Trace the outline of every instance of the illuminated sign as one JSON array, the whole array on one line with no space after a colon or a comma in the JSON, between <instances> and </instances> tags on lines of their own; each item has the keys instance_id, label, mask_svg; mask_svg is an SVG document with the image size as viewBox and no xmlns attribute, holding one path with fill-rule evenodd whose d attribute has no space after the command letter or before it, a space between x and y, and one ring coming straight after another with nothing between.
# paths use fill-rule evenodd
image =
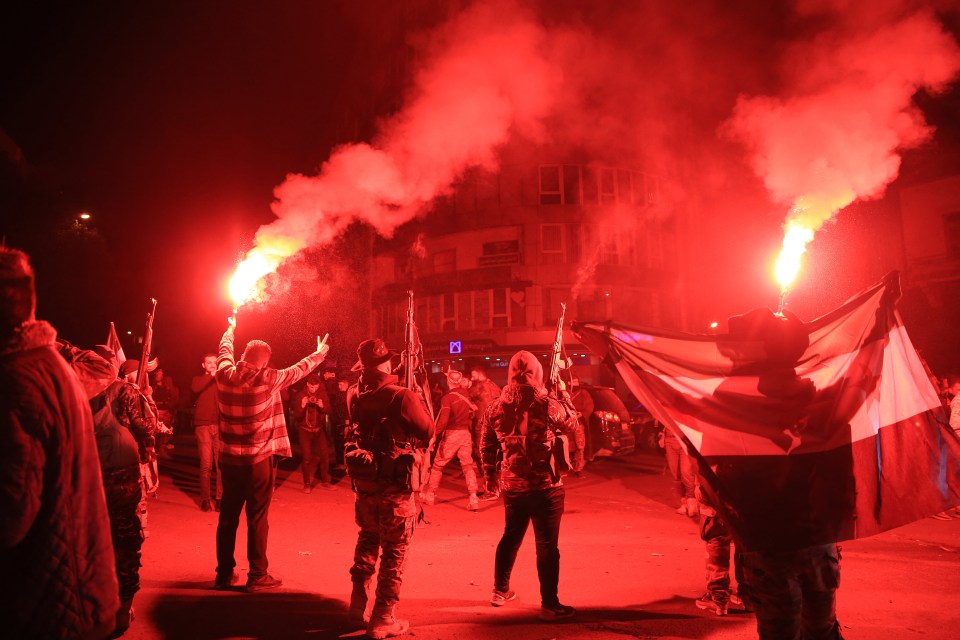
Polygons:
<instances>
[{"instance_id":1,"label":"illuminated sign","mask_svg":"<svg viewBox=\"0 0 960 640\"><path fill-rule=\"evenodd\" d=\"M449 354L462 354L462 341L449 341Z\"/></svg>"}]
</instances>

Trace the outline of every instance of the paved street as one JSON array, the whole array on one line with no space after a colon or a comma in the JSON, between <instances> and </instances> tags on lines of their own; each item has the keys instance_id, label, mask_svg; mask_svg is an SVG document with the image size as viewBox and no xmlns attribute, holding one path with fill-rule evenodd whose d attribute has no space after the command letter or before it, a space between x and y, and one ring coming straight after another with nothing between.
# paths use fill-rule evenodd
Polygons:
<instances>
[{"instance_id":1,"label":"paved street","mask_svg":"<svg viewBox=\"0 0 960 640\"><path fill-rule=\"evenodd\" d=\"M704 592L704 553L694 520L673 513L674 502L659 453L645 452L619 459L603 459L591 464L583 477L567 480L567 507L561 531L561 600L578 608L579 614L571 623L545 624L537 618L539 602L531 531L520 552L512 584L519 599L497 610L489 606L494 550L502 528L502 504L485 502L480 513L468 513L458 469L451 465L441 487L438 504L427 511L429 523L418 527L407 567L399 612L412 622L411 636L419 640L546 639L698 638L727 639L755 637L754 619L746 614L717 617L698 610L692 601ZM192 441L178 438L174 458L160 462L164 479L159 498L150 501L150 536L144 546L143 588L136 600L137 618L126 638L332 638L365 636L344 619L350 585L348 573L356 531L352 520L353 500L347 484L303 495L299 472L285 464L271 513L270 552L271 572L285 580L282 589L255 594L213 591L215 514L199 511ZM847 639L914 638L955 639L960 618L955 602L960 586L960 522L927 519L880 536L843 545L843 583L839 595L839 617ZM241 525L238 564L245 571L245 536Z\"/></svg>"}]
</instances>

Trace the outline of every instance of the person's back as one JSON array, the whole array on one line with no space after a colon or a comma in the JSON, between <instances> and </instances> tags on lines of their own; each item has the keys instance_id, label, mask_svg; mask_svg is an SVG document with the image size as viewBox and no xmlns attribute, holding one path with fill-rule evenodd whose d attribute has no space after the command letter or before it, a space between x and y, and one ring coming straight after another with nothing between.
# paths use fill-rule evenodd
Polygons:
<instances>
[{"instance_id":1,"label":"person's back","mask_svg":"<svg viewBox=\"0 0 960 640\"><path fill-rule=\"evenodd\" d=\"M488 486L494 488L499 465L499 487L503 495L505 511L504 531L495 553L494 584L490 605L500 607L518 597L510 587L510 578L518 552L528 526L532 523L536 537L537 572L540 584L541 618L548 620L567 618L575 614L574 608L560 603L558 596L560 553L558 548L559 530L564 509L565 493L558 466L554 466L554 449L558 444L557 432L570 436L575 430L575 420L561 403L549 396L543 386L543 367L532 353L520 350L511 359L508 370L508 381L499 398L491 402L481 419L482 442L481 455Z\"/></svg>"},{"instance_id":2,"label":"person's back","mask_svg":"<svg viewBox=\"0 0 960 640\"><path fill-rule=\"evenodd\" d=\"M483 433L482 449L485 467L495 459L502 458L500 472L500 486L505 491L522 491L551 487L560 483L551 472L550 458L557 430L563 428L568 419L560 403L546 395L542 388L524 384L507 384L500 397L491 403L485 415L486 428ZM488 474L488 481L492 479L492 474Z\"/></svg>"},{"instance_id":3,"label":"person's back","mask_svg":"<svg viewBox=\"0 0 960 640\"><path fill-rule=\"evenodd\" d=\"M292 455L280 391L298 380L319 363L322 357L309 361L310 367L301 361L297 376L270 367L243 359L239 362L233 362L232 332L227 331L221 343L216 376L219 413L219 432L221 440L220 459L221 464L254 464L275 455L288 458ZM229 354L225 353L224 344L228 339L230 343Z\"/></svg>"},{"instance_id":4,"label":"person's back","mask_svg":"<svg viewBox=\"0 0 960 640\"><path fill-rule=\"evenodd\" d=\"M0 616L6 637L105 637L113 628L119 602L110 533L90 410L84 389L54 347L56 333L50 325L33 317L33 311L16 323L9 323L11 269L29 273L30 296L33 290L32 274L24 254L0 247L0 475L0 572L4 577L0 591Z\"/></svg>"},{"instance_id":5,"label":"person's back","mask_svg":"<svg viewBox=\"0 0 960 640\"><path fill-rule=\"evenodd\" d=\"M361 342L357 350L359 359L353 370L362 370L358 383L348 390L348 410L354 429L346 448L345 461L356 494L355 519L360 529L350 571L353 584L348 615L356 623L367 622L368 637L379 639L401 635L409 629L409 622L395 617L407 550L412 538L418 511L414 495L419 486L420 473L423 463L423 444L434 434L434 424L423 403L415 393L398 385L390 360L395 354L380 338ZM366 613L371 581L379 558L380 563L375 603L369 618Z\"/></svg>"},{"instance_id":6,"label":"person's back","mask_svg":"<svg viewBox=\"0 0 960 640\"><path fill-rule=\"evenodd\" d=\"M215 589L229 589L238 579L234 554L240 515L245 511L247 522L247 554L250 565L246 590L256 591L278 587L283 581L268 574L267 543L269 527L268 518L275 482L277 458L292 456L280 392L306 375L320 364L330 348L318 337L317 350L290 367L280 370L268 367L272 349L266 342L255 340L248 342L240 361L234 361L234 347L236 318L232 316L220 343L215 377L219 410L220 458L223 492L216 537L217 563Z\"/></svg>"}]
</instances>

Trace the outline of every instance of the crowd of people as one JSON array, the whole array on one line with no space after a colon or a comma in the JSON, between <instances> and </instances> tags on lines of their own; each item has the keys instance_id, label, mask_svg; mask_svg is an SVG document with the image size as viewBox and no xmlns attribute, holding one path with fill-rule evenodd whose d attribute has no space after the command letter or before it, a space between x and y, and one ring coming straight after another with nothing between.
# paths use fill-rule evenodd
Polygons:
<instances>
[{"instance_id":1,"label":"crowd of people","mask_svg":"<svg viewBox=\"0 0 960 640\"><path fill-rule=\"evenodd\" d=\"M482 366L463 372L446 370L446 391L433 401L401 384L394 367L398 354L377 337L358 345L354 384L320 368L330 348L318 337L316 349L288 368L272 368L270 344L249 339L238 360L235 354L236 316L230 317L216 353L205 353L185 395L159 369L143 389L137 382L142 362L125 360L107 346L82 349L59 338L51 325L37 318L33 271L24 253L0 246L0 494L1 570L23 578L0 586L0 610L13 637L100 638L121 636L132 623L145 533L144 468L174 445L163 440L164 425L183 424L187 415L198 445L199 509L219 512L216 534L216 569L212 585L217 590L240 588L235 547L241 512L246 512L248 569L244 587L251 592L279 587L283 581L268 571L269 516L279 460L292 457L291 430L299 440L303 493L332 486L332 471L343 468L355 494L358 533L349 573L352 585L347 616L375 639L404 635L410 624L396 615L406 558L423 505L433 504L447 464L457 458L464 478L467 510L477 510L481 500L503 502L504 528L495 553L490 605L501 608L516 599L510 577L528 527L534 532L542 618L549 621L575 617L576 609L561 602L558 592L560 569L559 536L565 501L564 472L580 470L563 454L562 442L582 447L581 406L561 387L548 392L539 358L520 350L510 360L503 389L490 380ZM693 604L721 616L731 610L756 611L760 638L841 638L834 601L839 582L839 547L834 543L776 555L741 549L699 484L697 468L682 438L667 432L661 441L679 502L676 513L698 519L706 551L707 592ZM951 424L960 432L960 376L942 380L943 405L951 411Z\"/></svg>"}]
</instances>

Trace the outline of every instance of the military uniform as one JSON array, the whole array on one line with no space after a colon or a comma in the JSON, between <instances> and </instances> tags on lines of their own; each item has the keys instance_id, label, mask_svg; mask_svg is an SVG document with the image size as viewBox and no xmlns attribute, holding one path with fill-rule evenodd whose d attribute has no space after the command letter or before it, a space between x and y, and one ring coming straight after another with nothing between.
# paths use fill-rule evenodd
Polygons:
<instances>
[{"instance_id":1,"label":"military uniform","mask_svg":"<svg viewBox=\"0 0 960 640\"><path fill-rule=\"evenodd\" d=\"M116 567L121 605L121 613L129 612L135 594L140 588L139 574L142 544L145 537L140 506L143 499L143 482L140 467L141 460L148 458L153 449L157 415L150 409L146 399L134 384L117 380L103 392L91 400L97 445L116 560Z\"/></svg>"},{"instance_id":2,"label":"military uniform","mask_svg":"<svg viewBox=\"0 0 960 640\"><path fill-rule=\"evenodd\" d=\"M414 495L420 486L425 465L423 444L433 436L434 424L421 399L413 392L397 384L398 378L375 367L389 360L391 353L379 339L362 342L359 351L363 370L358 383L349 389L347 402L353 432L345 447L345 463L356 493L355 520L360 529L350 572L353 584L349 616L356 621L363 620L368 600L370 583L379 557L380 563L374 608L369 620L368 634L377 639L401 634L409 627L408 622L395 619L394 610L398 601L406 555L419 511Z\"/></svg>"},{"instance_id":3,"label":"military uniform","mask_svg":"<svg viewBox=\"0 0 960 640\"><path fill-rule=\"evenodd\" d=\"M473 435L473 420L477 407L467 398L464 390L457 388L446 394L442 399L436 425L436 431L442 434L427 485L422 495L425 504L433 504L436 492L442 479L444 467L456 456L459 460L464 476L469 497L468 509L477 510L479 506L477 494L479 488L477 467L473 459L474 440Z\"/></svg>"}]
</instances>

